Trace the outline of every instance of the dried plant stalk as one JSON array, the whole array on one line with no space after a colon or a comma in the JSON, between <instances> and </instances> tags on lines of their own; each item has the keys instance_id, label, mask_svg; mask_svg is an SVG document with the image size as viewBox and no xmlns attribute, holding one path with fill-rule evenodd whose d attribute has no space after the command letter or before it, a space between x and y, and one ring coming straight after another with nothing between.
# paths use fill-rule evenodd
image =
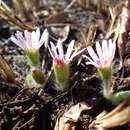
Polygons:
<instances>
[{"instance_id":1,"label":"dried plant stalk","mask_svg":"<svg viewBox=\"0 0 130 130\"><path fill-rule=\"evenodd\" d=\"M29 20L31 19L30 16L29 14L28 16L28 12L26 6L25 8L24 0L13 0L13 3L15 7L15 12L19 12L17 13L21 16L19 17L25 18Z\"/></svg>"},{"instance_id":2,"label":"dried plant stalk","mask_svg":"<svg viewBox=\"0 0 130 130\"><path fill-rule=\"evenodd\" d=\"M130 30L130 1L128 0L124 1L126 2L122 2L118 4L115 8L109 8L109 9L111 16L112 20L108 29L107 33L105 37L108 39L109 38L114 34L114 40L117 41L119 52L119 54L121 61L120 67L122 67L125 54L125 48L128 41L128 37Z\"/></svg>"},{"instance_id":3,"label":"dried plant stalk","mask_svg":"<svg viewBox=\"0 0 130 130\"><path fill-rule=\"evenodd\" d=\"M111 21L106 34L105 38L108 39L113 35L111 34L116 34L114 36L114 40L117 40L119 33L120 28L120 24L119 20L120 22L119 18L120 20L120 15L122 11L122 7L124 4L124 2L120 2L120 3L115 6L116 7L110 6L109 9L110 14L111 18Z\"/></svg>"},{"instance_id":4,"label":"dried plant stalk","mask_svg":"<svg viewBox=\"0 0 130 130\"><path fill-rule=\"evenodd\" d=\"M95 25L91 25L89 28L86 40L87 43L91 43L95 41L94 40L96 35L96 26ZM87 46L87 45L86 44L86 46Z\"/></svg>"},{"instance_id":5,"label":"dried plant stalk","mask_svg":"<svg viewBox=\"0 0 130 130\"><path fill-rule=\"evenodd\" d=\"M130 105L129 105L125 102L122 103L118 106L112 111L107 114L106 113L104 114L103 112L103 117L102 115L101 117L102 113L98 116L97 116L96 120L91 123L89 127L90 128L96 128L94 129L99 130L103 129L103 130L111 128L118 126L120 126L130 122L130 116L129 118L130 112Z\"/></svg>"},{"instance_id":6,"label":"dried plant stalk","mask_svg":"<svg viewBox=\"0 0 130 130\"><path fill-rule=\"evenodd\" d=\"M120 25L119 36L117 41L119 50L119 54L121 59L121 63L123 63L124 58L125 54L125 50L126 44L128 41L128 37L130 30L130 1L128 0L127 0L122 8L122 10L121 14L119 18L120 20L120 24L119 22Z\"/></svg>"}]
</instances>

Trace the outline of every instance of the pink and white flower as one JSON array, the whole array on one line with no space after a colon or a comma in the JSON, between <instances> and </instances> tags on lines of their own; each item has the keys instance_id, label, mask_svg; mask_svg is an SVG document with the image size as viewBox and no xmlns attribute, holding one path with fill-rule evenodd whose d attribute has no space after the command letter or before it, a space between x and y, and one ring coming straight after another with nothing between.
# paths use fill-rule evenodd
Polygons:
<instances>
[{"instance_id":1,"label":"pink and white flower","mask_svg":"<svg viewBox=\"0 0 130 130\"><path fill-rule=\"evenodd\" d=\"M86 49L83 49L79 51L75 50L73 53L73 49L75 41L73 40L70 42L67 50L66 54L64 54L62 42L59 40L58 39L57 46L56 46L51 42L50 44L49 51L53 59L55 64L60 64L58 65L62 64L61 65L65 63L67 64L71 62L74 57L75 57L84 51Z\"/></svg>"},{"instance_id":2,"label":"pink and white flower","mask_svg":"<svg viewBox=\"0 0 130 130\"><path fill-rule=\"evenodd\" d=\"M85 63L87 64L91 64L98 68L107 68L111 67L112 63L113 60L115 55L116 45L115 41L112 42L112 40L106 41L108 40L103 40L102 42L102 46L98 43L100 42L96 42L96 49L97 55L91 46L88 46L87 49L88 52L90 56L91 57L85 56L89 61Z\"/></svg>"},{"instance_id":3,"label":"pink and white flower","mask_svg":"<svg viewBox=\"0 0 130 130\"><path fill-rule=\"evenodd\" d=\"M13 36L11 37L11 41L15 43L17 45L24 50L34 49L38 50L43 44L43 43L47 43L48 41L48 37L49 35L47 30L46 28L40 37L40 30L38 27L37 30L32 32L30 32L26 30L24 32L24 36L22 32L18 31L16 32L15 37Z\"/></svg>"}]
</instances>

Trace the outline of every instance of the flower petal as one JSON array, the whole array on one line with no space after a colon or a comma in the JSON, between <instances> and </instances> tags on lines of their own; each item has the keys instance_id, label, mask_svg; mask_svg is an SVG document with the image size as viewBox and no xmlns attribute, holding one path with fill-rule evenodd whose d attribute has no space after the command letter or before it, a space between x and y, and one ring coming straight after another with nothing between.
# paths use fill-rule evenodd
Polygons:
<instances>
[{"instance_id":1,"label":"flower petal","mask_svg":"<svg viewBox=\"0 0 130 130\"><path fill-rule=\"evenodd\" d=\"M39 44L39 49L43 44L44 43L45 43L45 47L47 47L49 37L49 33L48 33L47 29L45 29L41 36Z\"/></svg>"},{"instance_id":2,"label":"flower petal","mask_svg":"<svg viewBox=\"0 0 130 130\"><path fill-rule=\"evenodd\" d=\"M64 59L64 55L62 42L60 39L57 41L57 45L59 56L61 59Z\"/></svg>"},{"instance_id":3,"label":"flower petal","mask_svg":"<svg viewBox=\"0 0 130 130\"><path fill-rule=\"evenodd\" d=\"M51 41L50 44L51 46L50 47L48 46L49 51L54 61L55 63L56 61L59 57L57 53L57 51L55 46Z\"/></svg>"},{"instance_id":4,"label":"flower petal","mask_svg":"<svg viewBox=\"0 0 130 130\"><path fill-rule=\"evenodd\" d=\"M86 48L84 48L78 51L75 51L71 56L69 59L69 61L73 60L73 58L77 56L86 50Z\"/></svg>"},{"instance_id":5,"label":"flower petal","mask_svg":"<svg viewBox=\"0 0 130 130\"><path fill-rule=\"evenodd\" d=\"M109 41L109 51L112 57L112 60L114 58L116 47L116 45L115 40L113 43L110 39Z\"/></svg>"},{"instance_id":6,"label":"flower petal","mask_svg":"<svg viewBox=\"0 0 130 130\"><path fill-rule=\"evenodd\" d=\"M24 50L26 48L23 46L22 45L15 37L11 36L10 40L16 44L18 46Z\"/></svg>"},{"instance_id":7,"label":"flower petal","mask_svg":"<svg viewBox=\"0 0 130 130\"><path fill-rule=\"evenodd\" d=\"M96 51L101 62L102 64L103 62L103 54L102 49L98 41L96 43Z\"/></svg>"},{"instance_id":8,"label":"flower petal","mask_svg":"<svg viewBox=\"0 0 130 130\"><path fill-rule=\"evenodd\" d=\"M36 33L37 32L33 31L31 33L32 40L32 44L33 48L37 48L37 42L38 44Z\"/></svg>"},{"instance_id":9,"label":"flower petal","mask_svg":"<svg viewBox=\"0 0 130 130\"><path fill-rule=\"evenodd\" d=\"M103 40L102 42L102 46L103 58L106 59L108 58L109 52L108 53L109 49L108 51L108 45L107 40Z\"/></svg>"},{"instance_id":10,"label":"flower petal","mask_svg":"<svg viewBox=\"0 0 130 130\"><path fill-rule=\"evenodd\" d=\"M38 27L36 30L36 38L37 36L36 42L38 43L40 39L40 29Z\"/></svg>"},{"instance_id":11,"label":"flower petal","mask_svg":"<svg viewBox=\"0 0 130 130\"><path fill-rule=\"evenodd\" d=\"M87 50L89 54L93 60L95 62L100 59L98 57L91 46L89 46L88 45Z\"/></svg>"},{"instance_id":12,"label":"flower petal","mask_svg":"<svg viewBox=\"0 0 130 130\"><path fill-rule=\"evenodd\" d=\"M24 48L26 49L27 48L25 39L22 34L22 32L18 31L17 31L15 35L17 39L18 40L20 45Z\"/></svg>"},{"instance_id":13,"label":"flower petal","mask_svg":"<svg viewBox=\"0 0 130 130\"><path fill-rule=\"evenodd\" d=\"M112 40L106 41L108 40L103 40L102 43L102 48L99 43L100 42L96 42L96 48L97 56L96 54L90 45L89 47L88 45L87 49L89 54L92 59L91 60L88 56L87 59L90 61L86 63L89 64L93 64L94 66L100 68L98 67L103 68L107 68L111 66L113 58L114 58L116 46L115 47L115 42L110 41Z\"/></svg>"},{"instance_id":14,"label":"flower petal","mask_svg":"<svg viewBox=\"0 0 130 130\"><path fill-rule=\"evenodd\" d=\"M109 51L109 57L108 60L110 65L111 63L114 58L116 49L116 45L115 40L113 43L112 40L109 40L109 47L108 45Z\"/></svg>"},{"instance_id":15,"label":"flower petal","mask_svg":"<svg viewBox=\"0 0 130 130\"><path fill-rule=\"evenodd\" d=\"M26 30L25 29L24 34L26 42L25 43L27 47L28 48L32 48L33 47L32 42L32 38L31 33Z\"/></svg>"},{"instance_id":16,"label":"flower petal","mask_svg":"<svg viewBox=\"0 0 130 130\"><path fill-rule=\"evenodd\" d=\"M88 60L90 60L86 62L87 65L91 64L98 68L100 66L92 60L92 59L85 55L82 56L84 57Z\"/></svg>"},{"instance_id":17,"label":"flower petal","mask_svg":"<svg viewBox=\"0 0 130 130\"><path fill-rule=\"evenodd\" d=\"M92 65L96 67L96 68L100 67L96 64L94 63L96 62L88 62L90 61L86 62L86 65Z\"/></svg>"},{"instance_id":18,"label":"flower petal","mask_svg":"<svg viewBox=\"0 0 130 130\"><path fill-rule=\"evenodd\" d=\"M44 31L45 32L43 32L39 42L39 49L43 44L43 42L46 48L48 44L49 34L46 28Z\"/></svg>"},{"instance_id":19,"label":"flower petal","mask_svg":"<svg viewBox=\"0 0 130 130\"><path fill-rule=\"evenodd\" d=\"M69 59L73 50L73 49L75 42L73 39L69 44L65 57L65 60L68 61L69 61Z\"/></svg>"}]
</instances>

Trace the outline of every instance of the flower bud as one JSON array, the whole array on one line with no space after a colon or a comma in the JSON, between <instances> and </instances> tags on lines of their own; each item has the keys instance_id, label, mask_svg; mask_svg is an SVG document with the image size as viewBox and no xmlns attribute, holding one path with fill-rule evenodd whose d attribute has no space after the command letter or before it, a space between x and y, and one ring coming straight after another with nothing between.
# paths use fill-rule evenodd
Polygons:
<instances>
[{"instance_id":1,"label":"flower bud","mask_svg":"<svg viewBox=\"0 0 130 130\"><path fill-rule=\"evenodd\" d=\"M29 48L26 52L27 58L27 60L30 65L35 67L36 65L38 67L40 64L40 59L39 50L32 48L30 50Z\"/></svg>"},{"instance_id":2,"label":"flower bud","mask_svg":"<svg viewBox=\"0 0 130 130\"><path fill-rule=\"evenodd\" d=\"M107 68L98 68L98 72L100 77L102 80L106 80L110 78L111 76L111 67Z\"/></svg>"},{"instance_id":3,"label":"flower bud","mask_svg":"<svg viewBox=\"0 0 130 130\"><path fill-rule=\"evenodd\" d=\"M56 78L56 79L59 83L63 83L68 80L69 76L69 65L65 63L61 64L63 65L59 64L55 64L53 65L54 71Z\"/></svg>"},{"instance_id":4,"label":"flower bud","mask_svg":"<svg viewBox=\"0 0 130 130\"><path fill-rule=\"evenodd\" d=\"M37 83L42 84L44 83L45 77L44 73L39 69L33 69L32 72L32 76Z\"/></svg>"}]
</instances>

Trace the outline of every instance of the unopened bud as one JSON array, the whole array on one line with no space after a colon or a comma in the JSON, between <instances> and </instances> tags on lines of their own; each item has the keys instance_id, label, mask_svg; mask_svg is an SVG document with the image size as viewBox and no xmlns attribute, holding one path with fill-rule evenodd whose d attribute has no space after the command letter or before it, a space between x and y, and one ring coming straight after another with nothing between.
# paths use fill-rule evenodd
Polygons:
<instances>
[{"instance_id":1,"label":"unopened bud","mask_svg":"<svg viewBox=\"0 0 130 130\"><path fill-rule=\"evenodd\" d=\"M32 76L37 83L42 84L44 83L45 77L44 73L39 69L33 69L32 72Z\"/></svg>"}]
</instances>

